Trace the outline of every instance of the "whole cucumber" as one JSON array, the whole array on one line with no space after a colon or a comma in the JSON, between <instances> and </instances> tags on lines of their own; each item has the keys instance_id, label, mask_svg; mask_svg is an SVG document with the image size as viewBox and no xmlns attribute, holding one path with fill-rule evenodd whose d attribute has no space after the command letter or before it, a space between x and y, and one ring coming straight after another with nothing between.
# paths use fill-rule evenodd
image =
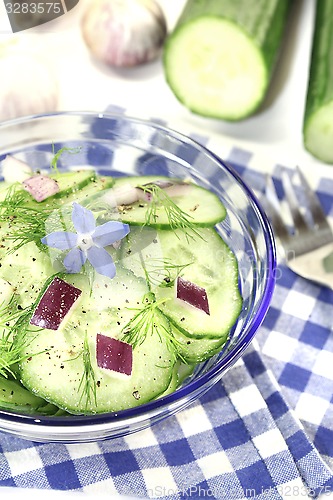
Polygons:
<instances>
[{"instance_id":1,"label":"whole cucumber","mask_svg":"<svg viewBox=\"0 0 333 500\"><path fill-rule=\"evenodd\" d=\"M333 4L332 0L317 0L315 21L312 44L312 50L308 84L305 110L303 124L303 134L304 146L311 154L324 162L333 164Z\"/></svg>"},{"instance_id":2,"label":"whole cucumber","mask_svg":"<svg viewBox=\"0 0 333 500\"><path fill-rule=\"evenodd\" d=\"M262 103L267 91L280 47L293 0L188 0L175 28L168 38L164 48L164 69L166 80L177 98L193 112L201 115L233 121L242 119L254 113Z\"/></svg>"}]
</instances>

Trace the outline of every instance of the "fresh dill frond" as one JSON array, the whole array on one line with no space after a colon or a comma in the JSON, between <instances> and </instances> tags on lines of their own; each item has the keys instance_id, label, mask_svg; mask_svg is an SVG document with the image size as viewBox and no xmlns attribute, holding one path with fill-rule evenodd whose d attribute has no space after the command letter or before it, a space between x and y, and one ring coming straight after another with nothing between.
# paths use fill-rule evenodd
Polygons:
<instances>
[{"instance_id":1,"label":"fresh dill frond","mask_svg":"<svg viewBox=\"0 0 333 500\"><path fill-rule=\"evenodd\" d=\"M71 148L72 147L63 147L56 152L55 153L54 144L52 144L52 151L53 157L51 161L51 169L58 173L58 166L57 166L59 159L65 152L71 154L77 154L80 152L82 148L80 146Z\"/></svg>"},{"instance_id":2,"label":"fresh dill frond","mask_svg":"<svg viewBox=\"0 0 333 500\"><path fill-rule=\"evenodd\" d=\"M13 295L9 301L1 306L0 313L0 327L3 331L0 335L0 374L6 378L10 375L15 377L12 367L16 364L29 358L45 352L45 350L34 352L25 352L36 336L27 335L32 332L37 334L38 330L35 329L31 330L30 321L32 316L46 289L51 282L59 274L55 274L46 279L45 286L35 300L25 308L20 307Z\"/></svg>"},{"instance_id":3,"label":"fresh dill frond","mask_svg":"<svg viewBox=\"0 0 333 500\"><path fill-rule=\"evenodd\" d=\"M1 324L7 320L4 326L0 338L0 375L6 378L9 376L15 377L12 367L27 358L40 353L30 354L32 353L22 354L23 349L26 349L32 340L28 341L25 335L29 326L29 322L33 311L33 307L29 307L19 311L12 313L10 309L11 302L9 302L6 310L0 311L1 317ZM9 320L15 320L13 325L9 327Z\"/></svg>"},{"instance_id":4,"label":"fresh dill frond","mask_svg":"<svg viewBox=\"0 0 333 500\"><path fill-rule=\"evenodd\" d=\"M5 198L0 203L0 216L2 220L7 222L9 230L5 240L10 240L14 243L8 251L12 254L25 244L33 241L41 246L40 240L45 234L45 223L54 209L45 207L37 208L30 206L27 202L27 197L25 192L21 189L17 190L14 184L8 191Z\"/></svg>"},{"instance_id":5,"label":"fresh dill frond","mask_svg":"<svg viewBox=\"0 0 333 500\"><path fill-rule=\"evenodd\" d=\"M122 340L132 345L133 349L141 345L145 341L148 336L157 335L159 336L160 340L166 342L169 351L172 357L176 358L176 355L179 355L178 342L172 334L171 328L167 328L163 323L167 321L159 307L166 300L157 301L155 296L151 291L144 295L142 301L143 307L134 309L132 310L137 311L128 323L122 328Z\"/></svg>"},{"instance_id":6,"label":"fresh dill frond","mask_svg":"<svg viewBox=\"0 0 333 500\"><path fill-rule=\"evenodd\" d=\"M2 377L7 378L10 376L15 377L13 366L22 360L21 350L22 344L14 344L12 339L11 332L4 329L0 338L0 374Z\"/></svg>"},{"instance_id":7,"label":"fresh dill frond","mask_svg":"<svg viewBox=\"0 0 333 500\"><path fill-rule=\"evenodd\" d=\"M89 405L93 402L96 407L97 403L97 391L96 393L97 384L94 370L91 361L91 357L88 339L87 332L85 332L82 354L83 360L83 373L80 381L78 390L81 391L80 400L80 404L83 398L85 399L86 410Z\"/></svg>"},{"instance_id":8,"label":"fresh dill frond","mask_svg":"<svg viewBox=\"0 0 333 500\"><path fill-rule=\"evenodd\" d=\"M173 230L179 229L185 232L186 236L192 238L195 236L201 238L200 233L196 230L196 226L193 221L193 217L182 210L165 191L165 190L156 184L153 183L139 186L149 197L145 219L145 224L149 226L150 225L158 222L158 211L163 209L167 217L169 226Z\"/></svg>"},{"instance_id":9,"label":"fresh dill frond","mask_svg":"<svg viewBox=\"0 0 333 500\"><path fill-rule=\"evenodd\" d=\"M11 227L12 232L7 235L6 239L12 241L12 245L8 251L8 253L14 253L27 243L35 242L38 247L42 248L41 240L45 235L45 221L36 214L32 218L30 213L28 218L24 217L26 222L24 225L22 219L18 225L13 224Z\"/></svg>"},{"instance_id":10,"label":"fresh dill frond","mask_svg":"<svg viewBox=\"0 0 333 500\"><path fill-rule=\"evenodd\" d=\"M7 329L10 327L10 322L14 320L17 316L21 315L21 310L18 309L17 299L14 293L13 293L8 301L5 301L0 304L0 328Z\"/></svg>"},{"instance_id":11,"label":"fresh dill frond","mask_svg":"<svg viewBox=\"0 0 333 500\"><path fill-rule=\"evenodd\" d=\"M46 247L40 241L45 235L53 230L67 230L69 222L69 215L71 208L65 206L60 210L55 209L52 205L44 205L39 208L38 206L29 204L29 200L26 193L22 189L16 190L15 186L8 191L4 200L0 201L0 220L4 221L8 223L8 230L6 236L6 240L13 242L8 250L8 253L13 253L20 249L25 244L32 242L36 243L40 250L45 250Z\"/></svg>"},{"instance_id":12,"label":"fresh dill frond","mask_svg":"<svg viewBox=\"0 0 333 500\"><path fill-rule=\"evenodd\" d=\"M142 302L143 304L143 308L136 308L132 310L138 311L122 329L122 333L124 340L130 344L135 348L143 343L148 335L153 335L155 328L155 321L156 311L159 304L156 300L155 295L151 292L144 295Z\"/></svg>"},{"instance_id":13,"label":"fresh dill frond","mask_svg":"<svg viewBox=\"0 0 333 500\"><path fill-rule=\"evenodd\" d=\"M192 264L191 262L184 264L174 264L171 258L150 258L148 263L145 267L146 280L153 284L165 287L173 286L176 279L181 274L184 269ZM147 268L149 264L149 270Z\"/></svg>"}]
</instances>

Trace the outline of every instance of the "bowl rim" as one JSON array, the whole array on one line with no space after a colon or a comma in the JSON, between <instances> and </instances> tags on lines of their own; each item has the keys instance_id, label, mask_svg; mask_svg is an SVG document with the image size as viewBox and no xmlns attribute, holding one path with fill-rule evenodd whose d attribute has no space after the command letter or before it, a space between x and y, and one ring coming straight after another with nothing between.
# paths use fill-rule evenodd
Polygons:
<instances>
[{"instance_id":1,"label":"bowl rim","mask_svg":"<svg viewBox=\"0 0 333 500\"><path fill-rule=\"evenodd\" d=\"M257 311L250 329L245 335L237 352L227 352L224 357L220 360L206 373L173 392L164 396L138 406L116 412L84 415L56 416L47 416L31 414L21 414L5 410L0 410L0 422L19 423L31 426L37 426L57 429L61 427L65 430L90 427L119 422L131 424L131 420L135 420L152 417L161 408L172 406L187 396L195 393L204 387L210 388L215 382L221 378L221 374L231 367L243 354L248 347L264 319L270 304L275 286L275 274L277 263L276 248L273 230L266 214L257 197L252 190L243 180L233 167L227 163L215 153L197 141L170 127L151 120L131 116L120 112L72 111L56 111L25 116L4 121L0 123L0 130L39 119L71 116L86 117L102 119L121 119L136 124L148 126L166 133L172 136L181 142L193 146L212 158L235 179L251 202L262 228L267 252L267 277L264 290Z\"/></svg>"}]
</instances>

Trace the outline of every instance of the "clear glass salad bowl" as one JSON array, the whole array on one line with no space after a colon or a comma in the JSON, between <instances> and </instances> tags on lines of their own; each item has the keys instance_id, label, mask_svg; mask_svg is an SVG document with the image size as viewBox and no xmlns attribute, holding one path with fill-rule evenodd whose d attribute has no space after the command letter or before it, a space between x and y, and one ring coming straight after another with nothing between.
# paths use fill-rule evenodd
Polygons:
<instances>
[{"instance_id":1,"label":"clear glass salad bowl","mask_svg":"<svg viewBox=\"0 0 333 500\"><path fill-rule=\"evenodd\" d=\"M190 179L217 194L223 202L227 210L227 218L216 227L237 258L239 267L239 285L243 300L243 307L229 340L219 354L197 366L195 371L175 392L135 408L112 413L81 416L49 417L18 414L0 410L0 430L30 440L44 442L86 442L123 436L145 428L187 407L212 387L246 350L266 315L274 288L275 248L272 232L266 217L255 196L236 173L220 159L196 142L180 134L153 123L112 114L70 112L41 115L9 121L0 125L0 163L8 153L26 161L36 169L41 169L50 164L53 151L65 147L80 147L80 151L74 155L66 155L66 160L59 159L58 166L60 170L75 169L82 166L92 166L98 174L115 176L136 175L164 175ZM217 255L216 266L220 265Z\"/></svg>"}]
</instances>

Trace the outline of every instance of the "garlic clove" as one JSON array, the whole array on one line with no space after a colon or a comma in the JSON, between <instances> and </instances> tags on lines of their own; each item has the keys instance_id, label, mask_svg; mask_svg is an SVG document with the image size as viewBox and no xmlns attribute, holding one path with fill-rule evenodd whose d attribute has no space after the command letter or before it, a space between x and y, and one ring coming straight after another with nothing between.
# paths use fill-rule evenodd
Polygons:
<instances>
[{"instance_id":1,"label":"garlic clove","mask_svg":"<svg viewBox=\"0 0 333 500\"><path fill-rule=\"evenodd\" d=\"M27 54L18 54L12 51L4 55L0 60L0 73L2 77L0 80L0 120L7 120L24 116L37 114L56 110L58 103L58 87L57 82L54 76L46 66L39 62L38 58Z\"/></svg>"},{"instance_id":2,"label":"garlic clove","mask_svg":"<svg viewBox=\"0 0 333 500\"><path fill-rule=\"evenodd\" d=\"M123 67L130 67L149 62L157 58L161 50L167 34L167 26L164 14L158 3L154 0L101 0L97 2L91 2L82 19L82 35L87 46L95 57L110 66Z\"/></svg>"}]
</instances>

